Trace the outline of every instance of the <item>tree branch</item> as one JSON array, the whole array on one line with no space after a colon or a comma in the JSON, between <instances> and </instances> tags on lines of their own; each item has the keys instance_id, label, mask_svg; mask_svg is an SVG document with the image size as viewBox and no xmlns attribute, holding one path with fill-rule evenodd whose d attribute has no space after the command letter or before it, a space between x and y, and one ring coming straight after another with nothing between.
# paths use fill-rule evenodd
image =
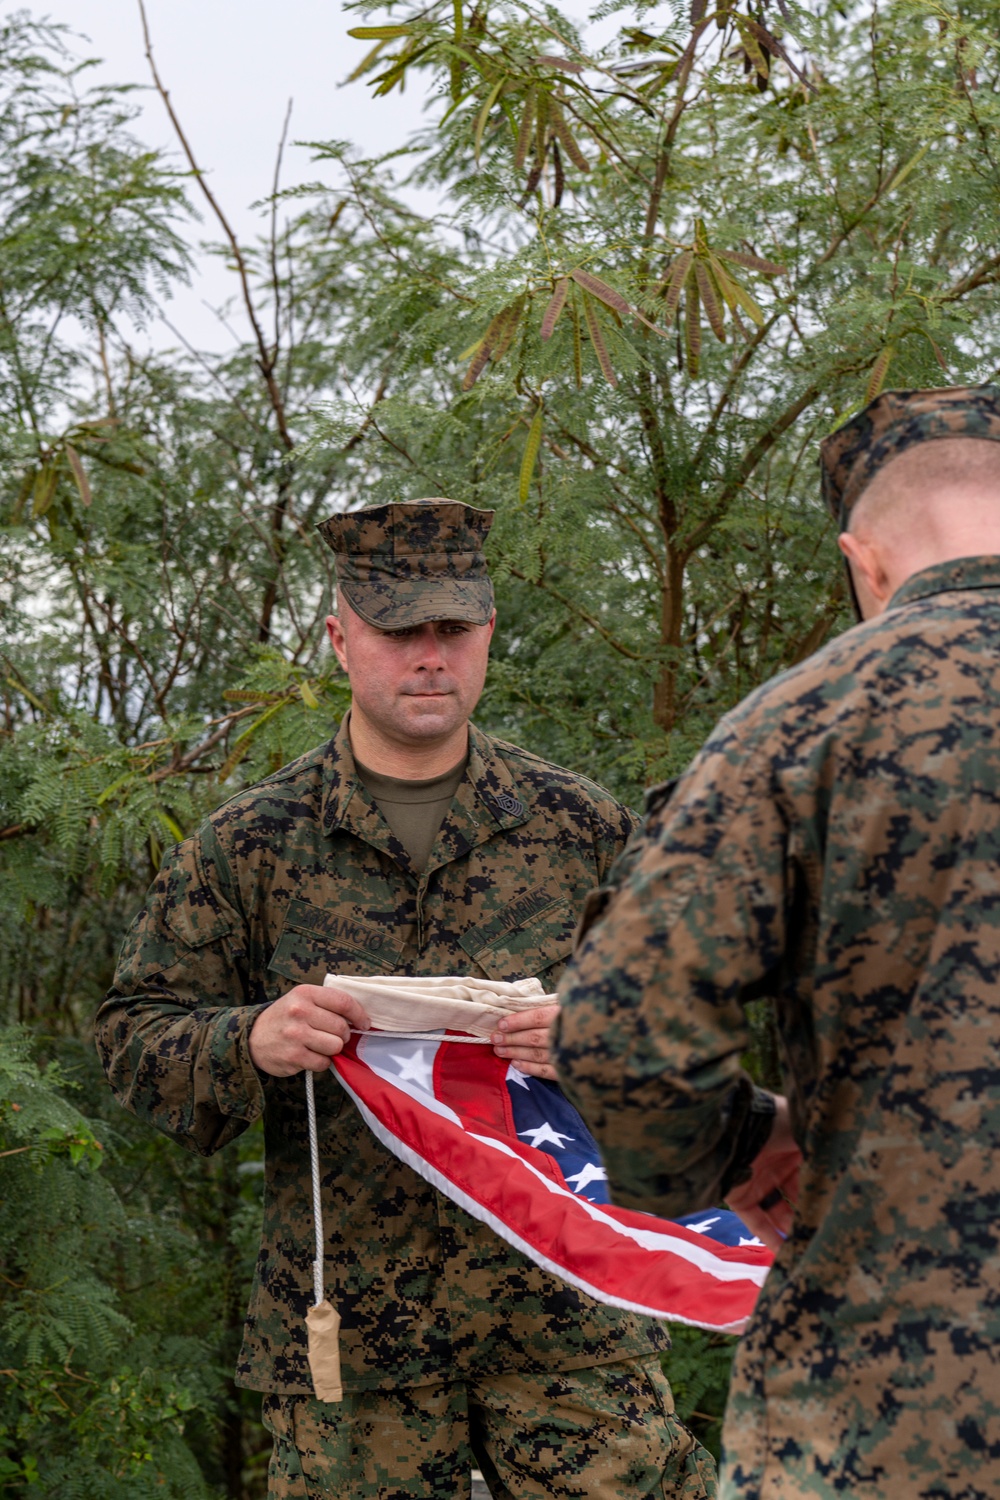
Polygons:
<instances>
[{"instance_id":1,"label":"tree branch","mask_svg":"<svg viewBox=\"0 0 1000 1500\"><path fill-rule=\"evenodd\" d=\"M684 549L685 557L690 557L704 541L718 523L739 490L782 435L821 393L821 387L815 384L808 387L759 437L742 459L733 477L721 492L711 511L685 540Z\"/></svg>"},{"instance_id":2,"label":"tree branch","mask_svg":"<svg viewBox=\"0 0 1000 1500\"><path fill-rule=\"evenodd\" d=\"M638 661L644 660L643 654L633 650L619 641L591 614L552 585L544 581L531 579L518 569L510 567L509 571L511 575L519 580L541 589L555 599L569 611L597 632L608 645L619 654L631 660Z\"/></svg>"}]
</instances>

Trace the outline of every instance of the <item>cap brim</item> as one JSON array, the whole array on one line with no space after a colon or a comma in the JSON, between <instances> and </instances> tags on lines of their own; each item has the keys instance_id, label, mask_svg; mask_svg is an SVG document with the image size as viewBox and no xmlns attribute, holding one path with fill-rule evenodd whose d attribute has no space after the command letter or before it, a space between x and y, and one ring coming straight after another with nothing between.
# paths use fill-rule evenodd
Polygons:
<instances>
[{"instance_id":1,"label":"cap brim","mask_svg":"<svg viewBox=\"0 0 1000 1500\"><path fill-rule=\"evenodd\" d=\"M438 620L451 620L480 625L488 624L495 608L492 584L488 579L463 581L442 579L430 582L412 580L388 590L384 586L343 581L338 584L339 594L364 621L380 629L400 629Z\"/></svg>"}]
</instances>

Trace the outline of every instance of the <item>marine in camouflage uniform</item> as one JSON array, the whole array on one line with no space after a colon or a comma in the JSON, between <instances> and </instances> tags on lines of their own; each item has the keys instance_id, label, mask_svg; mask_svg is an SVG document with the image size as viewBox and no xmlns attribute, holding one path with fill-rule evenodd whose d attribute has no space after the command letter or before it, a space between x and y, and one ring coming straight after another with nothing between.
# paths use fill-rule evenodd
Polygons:
<instances>
[{"instance_id":1,"label":"marine in camouflage uniform","mask_svg":"<svg viewBox=\"0 0 1000 1500\"><path fill-rule=\"evenodd\" d=\"M111 1084L121 1103L193 1151L211 1155L263 1115L266 1154L264 1222L237 1379L266 1394L264 1419L273 1431L272 1496L467 1496L471 1445L497 1496L675 1496L695 1500L714 1494L714 1464L675 1417L658 1352L669 1345L661 1324L603 1306L537 1267L384 1150L329 1071L316 1073L327 1296L339 1312L344 1402L333 1406L314 1399L304 1329L312 1291L312 1225L303 1076L269 1076L255 1067L248 1039L263 1010L301 985L320 985L327 974L464 974L508 980L538 975L550 991L565 965L582 901L625 845L636 820L601 788L469 726L467 766L424 868L416 869L358 773L347 718L329 743L230 801L168 856L125 942L113 987L97 1019L98 1046ZM450 502L417 502L332 518L321 528L336 552L341 599L368 625L398 632L438 619L489 623L494 603L481 546L493 515Z\"/></svg>"},{"instance_id":2,"label":"marine in camouflage uniform","mask_svg":"<svg viewBox=\"0 0 1000 1500\"><path fill-rule=\"evenodd\" d=\"M616 1201L672 1217L739 1194L768 1153L774 1100L755 1089L739 1062L750 1042L745 1003L757 994L773 995L799 1180L796 1209L783 1208L789 1229L738 1352L723 1436L720 1495L750 1500L862 1495L868 1500L982 1500L1000 1494L1000 561L1000 526L992 524L993 552L924 565L884 598L887 607L749 697L721 721L675 790L654 794L647 824L607 889L591 900L583 938L561 988L556 1071L598 1138ZM1000 389L886 393L827 440L822 447L824 495L843 529L876 476L889 483L893 464L928 466L935 440L982 439L976 457L993 475L983 505L1000 506ZM781 1203L759 1188L758 1207Z\"/></svg>"}]
</instances>

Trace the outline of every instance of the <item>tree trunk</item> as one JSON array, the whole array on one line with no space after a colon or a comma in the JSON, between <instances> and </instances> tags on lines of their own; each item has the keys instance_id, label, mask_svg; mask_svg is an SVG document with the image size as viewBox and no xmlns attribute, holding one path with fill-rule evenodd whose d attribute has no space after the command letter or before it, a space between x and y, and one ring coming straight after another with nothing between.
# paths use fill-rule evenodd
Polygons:
<instances>
[{"instance_id":1,"label":"tree trunk","mask_svg":"<svg viewBox=\"0 0 1000 1500\"><path fill-rule=\"evenodd\" d=\"M654 687L653 714L656 723L668 737L675 726L677 709L677 678L678 652L682 641L685 556L667 539L665 582L661 599L659 644L664 653Z\"/></svg>"}]
</instances>

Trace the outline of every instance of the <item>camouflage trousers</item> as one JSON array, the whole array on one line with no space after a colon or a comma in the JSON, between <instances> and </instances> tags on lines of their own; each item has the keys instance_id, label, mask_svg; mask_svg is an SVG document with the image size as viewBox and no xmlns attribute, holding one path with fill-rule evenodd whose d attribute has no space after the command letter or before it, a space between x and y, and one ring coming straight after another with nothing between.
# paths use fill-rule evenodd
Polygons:
<instances>
[{"instance_id":1,"label":"camouflage trousers","mask_svg":"<svg viewBox=\"0 0 1000 1500\"><path fill-rule=\"evenodd\" d=\"M472 1464L479 1466L496 1500L715 1500L715 1461L675 1416L671 1391L656 1356L537 1376L506 1374L476 1381L349 1394L336 1406L308 1397L266 1395L262 1415L275 1440L269 1473L269 1500L470 1500Z\"/></svg>"}]
</instances>

